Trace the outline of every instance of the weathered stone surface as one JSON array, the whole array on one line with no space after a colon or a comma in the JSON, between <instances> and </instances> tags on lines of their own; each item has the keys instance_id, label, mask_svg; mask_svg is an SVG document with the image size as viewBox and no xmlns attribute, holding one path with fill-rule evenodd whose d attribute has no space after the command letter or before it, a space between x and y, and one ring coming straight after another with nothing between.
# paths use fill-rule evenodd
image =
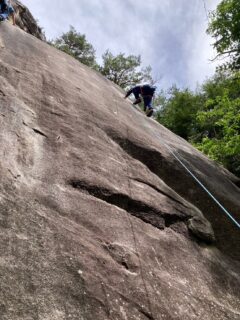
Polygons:
<instances>
[{"instance_id":1,"label":"weathered stone surface","mask_svg":"<svg viewBox=\"0 0 240 320\"><path fill-rule=\"evenodd\" d=\"M207 220L197 216L194 216L194 217L188 220L188 227L192 232L195 236L202 240L205 240L206 243L211 243L215 242L215 239L213 230L211 225Z\"/></svg>"},{"instance_id":2,"label":"weathered stone surface","mask_svg":"<svg viewBox=\"0 0 240 320\"><path fill-rule=\"evenodd\" d=\"M26 6L25 6L19 1L15 0L11 0L11 2L15 10L16 14L16 24L22 29L32 35L40 39L41 40L46 40L41 28L38 26L37 22L34 18L31 13Z\"/></svg>"},{"instance_id":3,"label":"weathered stone surface","mask_svg":"<svg viewBox=\"0 0 240 320\"><path fill-rule=\"evenodd\" d=\"M0 308L2 320L107 320L158 320L167 319L236 320L240 318L239 231L176 161L167 146L171 147L223 204L239 219L240 193L234 177L213 163L187 143L151 119L147 118L123 99L123 92L101 76L75 60L6 22L0 25L0 163L1 182L0 187Z\"/></svg>"}]
</instances>

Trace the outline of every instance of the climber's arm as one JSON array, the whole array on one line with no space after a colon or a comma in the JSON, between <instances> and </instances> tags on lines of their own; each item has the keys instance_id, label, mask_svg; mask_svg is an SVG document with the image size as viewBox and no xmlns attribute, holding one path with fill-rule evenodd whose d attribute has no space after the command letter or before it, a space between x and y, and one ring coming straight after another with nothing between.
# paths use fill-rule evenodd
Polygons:
<instances>
[{"instance_id":1,"label":"climber's arm","mask_svg":"<svg viewBox=\"0 0 240 320\"><path fill-rule=\"evenodd\" d=\"M126 93L125 98L127 98L131 93L132 95L133 89L131 89Z\"/></svg>"}]
</instances>

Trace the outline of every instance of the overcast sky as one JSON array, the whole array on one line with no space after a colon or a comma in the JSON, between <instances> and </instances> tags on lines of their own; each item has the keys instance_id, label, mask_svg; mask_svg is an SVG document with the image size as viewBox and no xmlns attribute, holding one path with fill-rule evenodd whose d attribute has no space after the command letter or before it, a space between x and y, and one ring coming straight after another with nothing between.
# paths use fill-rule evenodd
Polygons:
<instances>
[{"instance_id":1,"label":"overcast sky","mask_svg":"<svg viewBox=\"0 0 240 320\"><path fill-rule=\"evenodd\" d=\"M48 39L52 39L69 30L70 25L74 26L77 31L86 35L88 41L94 46L99 63L102 54L108 49L114 54L120 53L141 55L143 66L151 65L153 69L154 78L160 78L159 87L166 89L175 84L180 87L189 87L193 89L200 83L213 74L216 66L208 60L214 57L214 52L211 46L213 40L206 35L207 21L206 13L204 9L204 0L66 0L22 0L32 13L44 30ZM215 9L220 0L205 0L206 7L208 11Z\"/></svg>"}]
</instances>

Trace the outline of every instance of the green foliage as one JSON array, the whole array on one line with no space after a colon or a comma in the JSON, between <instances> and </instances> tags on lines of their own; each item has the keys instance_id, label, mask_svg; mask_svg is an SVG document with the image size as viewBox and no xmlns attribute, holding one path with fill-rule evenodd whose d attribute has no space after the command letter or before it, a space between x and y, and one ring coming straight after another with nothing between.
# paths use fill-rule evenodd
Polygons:
<instances>
[{"instance_id":1,"label":"green foliage","mask_svg":"<svg viewBox=\"0 0 240 320\"><path fill-rule=\"evenodd\" d=\"M198 131L202 133L201 138L193 135L192 140L198 148L213 159L221 163L231 171L240 177L240 88L240 81L231 77L226 79L220 84L216 82L217 92L221 89L222 93L213 97L207 97L207 100L205 101L204 110L198 112L197 115L196 122L198 127ZM212 88L215 82L207 83L204 88L206 96L208 92L208 88Z\"/></svg>"},{"instance_id":2,"label":"green foliage","mask_svg":"<svg viewBox=\"0 0 240 320\"><path fill-rule=\"evenodd\" d=\"M174 87L170 89L169 96L164 98L161 96L160 102L162 106L158 112L156 116L157 120L164 125L177 134L186 139L188 139L195 132L196 112L200 109L201 105L201 98L197 95L194 94L187 89L182 91ZM155 100L159 102L159 97Z\"/></svg>"},{"instance_id":3,"label":"green foliage","mask_svg":"<svg viewBox=\"0 0 240 320\"><path fill-rule=\"evenodd\" d=\"M211 16L211 21L208 28L207 32L214 37L215 41L214 43L214 47L217 51L219 57L229 57L228 61L222 67L229 68L236 70L240 70L240 0L223 0L217 7L216 11L213 12Z\"/></svg>"},{"instance_id":4,"label":"green foliage","mask_svg":"<svg viewBox=\"0 0 240 320\"><path fill-rule=\"evenodd\" d=\"M98 67L99 71L110 80L120 86L124 89L128 87L136 84L142 81L148 82L152 81L151 72L151 68L150 66L144 69L140 69L141 61L141 57L132 55L126 56L122 53L115 56L107 50L102 57L103 61L103 65Z\"/></svg>"},{"instance_id":5,"label":"green foliage","mask_svg":"<svg viewBox=\"0 0 240 320\"><path fill-rule=\"evenodd\" d=\"M95 67L96 65L95 55L95 51L93 47L90 43L88 43L84 34L81 34L76 31L72 26L70 26L70 30L62 35L62 36L50 42L52 45L77 59L78 60L82 63L91 67Z\"/></svg>"},{"instance_id":6,"label":"green foliage","mask_svg":"<svg viewBox=\"0 0 240 320\"><path fill-rule=\"evenodd\" d=\"M141 57L132 55L126 56L122 53L115 56L108 50L102 55L103 62L102 67L96 63L95 51L92 45L87 42L85 35L79 33L71 26L68 32L62 34L62 36L54 40L49 42L52 45L58 49L63 51L68 54L72 56L81 62L95 69L101 73L109 79L124 89L129 87L135 85L140 82L153 82L151 74L152 68L149 66L145 68L141 68Z\"/></svg>"},{"instance_id":7,"label":"green foliage","mask_svg":"<svg viewBox=\"0 0 240 320\"><path fill-rule=\"evenodd\" d=\"M236 73L232 74L228 73L218 72L212 79L205 82L199 92L194 93L187 90L171 89L169 97L165 96L165 100L161 97L163 102L162 107L158 113L157 120L174 132L192 143L200 150L206 154L211 158L222 164L228 169L240 177L240 76Z\"/></svg>"},{"instance_id":8,"label":"green foliage","mask_svg":"<svg viewBox=\"0 0 240 320\"><path fill-rule=\"evenodd\" d=\"M211 20L209 25L208 32L215 39L214 46L218 53L217 57L225 57L229 59L219 68L219 70L212 79L205 82L198 93L194 93L187 90L182 90L172 89L169 96L161 97L162 105L157 117L157 120L182 137L190 141L208 156L222 164L236 175L240 176L240 74L236 71L240 69L240 0L222 0L217 7L216 11L212 13Z\"/></svg>"}]
</instances>

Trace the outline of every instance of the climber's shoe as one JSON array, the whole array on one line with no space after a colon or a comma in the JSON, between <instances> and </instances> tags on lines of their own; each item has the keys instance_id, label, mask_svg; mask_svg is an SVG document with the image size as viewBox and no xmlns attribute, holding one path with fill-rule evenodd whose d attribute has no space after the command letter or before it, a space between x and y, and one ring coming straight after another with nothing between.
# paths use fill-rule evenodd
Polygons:
<instances>
[{"instance_id":1,"label":"climber's shoe","mask_svg":"<svg viewBox=\"0 0 240 320\"><path fill-rule=\"evenodd\" d=\"M133 105L137 105L137 104L141 103L141 98L136 99L133 103Z\"/></svg>"},{"instance_id":2,"label":"climber's shoe","mask_svg":"<svg viewBox=\"0 0 240 320\"><path fill-rule=\"evenodd\" d=\"M151 117L153 114L153 110L154 112L153 108L147 108L145 114L148 116L146 117Z\"/></svg>"}]
</instances>

